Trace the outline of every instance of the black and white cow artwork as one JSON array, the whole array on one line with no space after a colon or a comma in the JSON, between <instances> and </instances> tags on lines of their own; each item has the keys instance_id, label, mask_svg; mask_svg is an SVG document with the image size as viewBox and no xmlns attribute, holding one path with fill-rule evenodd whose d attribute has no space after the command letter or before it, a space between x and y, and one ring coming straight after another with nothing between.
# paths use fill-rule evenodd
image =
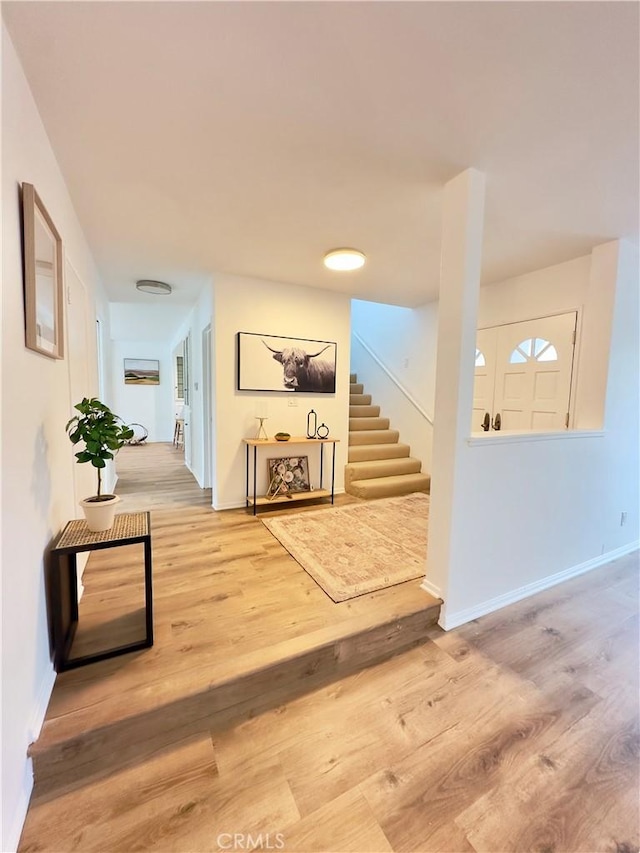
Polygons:
<instances>
[{"instance_id":1,"label":"black and white cow artwork","mask_svg":"<svg viewBox=\"0 0 640 853\"><path fill-rule=\"evenodd\" d=\"M298 347L288 347L278 350L271 347L262 339L263 344L273 353L273 358L283 365L283 383L285 389L301 392L318 392L331 393L335 392L335 364L319 358L321 354L334 345L328 344L317 352L311 354Z\"/></svg>"}]
</instances>

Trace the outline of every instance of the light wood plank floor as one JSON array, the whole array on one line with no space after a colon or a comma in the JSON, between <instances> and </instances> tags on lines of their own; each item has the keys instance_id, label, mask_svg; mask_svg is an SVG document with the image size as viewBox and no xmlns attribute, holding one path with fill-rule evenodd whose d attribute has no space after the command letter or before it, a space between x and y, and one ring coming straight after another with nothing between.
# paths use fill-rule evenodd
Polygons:
<instances>
[{"instance_id":1,"label":"light wood plank floor","mask_svg":"<svg viewBox=\"0 0 640 853\"><path fill-rule=\"evenodd\" d=\"M88 776L106 775L124 763L140 761L183 735L186 726L195 731L264 709L426 639L428 627L437 621L439 603L420 589L419 579L335 605L259 521L243 509L216 513L210 508L211 492L202 492L184 466L182 454L168 444L124 449L118 458L119 490L125 511L150 509L152 518L155 644L152 648L61 674L57 680L40 738L31 749L39 795L58 789L60 784L80 786ZM134 545L92 553L84 577L85 590L80 606L80 619L73 656L131 641L144 635L142 545ZM350 503L358 499L340 497L337 503Z\"/></svg>"},{"instance_id":2,"label":"light wood plank floor","mask_svg":"<svg viewBox=\"0 0 640 853\"><path fill-rule=\"evenodd\" d=\"M173 744L82 785L35 788L20 851L201 851L263 849L295 851L506 851L543 851L551 853L631 853L639 848L638 774L638 555L634 554L449 633L434 629L429 642L224 730L202 731L186 725ZM126 667L109 662L64 675L51 703L60 720L73 714L67 675L81 679L75 686L88 714L99 707L102 690L118 691L118 677L141 679L145 666L142 656L129 656ZM264 573L279 559L275 549L264 555L263 526L238 513L235 521L237 561L256 561ZM175 615L167 631L186 647L198 644L197 617ZM228 655L248 632L231 618L217 636ZM188 529L195 509L189 506L172 531ZM172 679L180 677L187 657L176 650ZM251 615L251 605L238 609L235 621ZM211 578L210 568L202 564L203 576ZM175 589L178 611L182 591ZM103 666L100 679L91 671Z\"/></svg>"}]
</instances>

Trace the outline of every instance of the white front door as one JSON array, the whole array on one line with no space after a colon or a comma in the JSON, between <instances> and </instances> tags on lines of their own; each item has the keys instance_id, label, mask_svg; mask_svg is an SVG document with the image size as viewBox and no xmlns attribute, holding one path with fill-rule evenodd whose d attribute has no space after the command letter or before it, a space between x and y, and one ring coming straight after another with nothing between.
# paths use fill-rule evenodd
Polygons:
<instances>
[{"instance_id":1,"label":"white front door","mask_svg":"<svg viewBox=\"0 0 640 853\"><path fill-rule=\"evenodd\" d=\"M485 346L487 366L486 373L476 365L477 400L474 391L474 408L473 431L480 429L475 403L487 405L492 396L491 415L492 429L524 431L541 431L562 429L568 425L577 315L572 313L525 321L478 331L478 350ZM489 382L490 368L489 360L492 351L495 355L494 381Z\"/></svg>"}]
</instances>

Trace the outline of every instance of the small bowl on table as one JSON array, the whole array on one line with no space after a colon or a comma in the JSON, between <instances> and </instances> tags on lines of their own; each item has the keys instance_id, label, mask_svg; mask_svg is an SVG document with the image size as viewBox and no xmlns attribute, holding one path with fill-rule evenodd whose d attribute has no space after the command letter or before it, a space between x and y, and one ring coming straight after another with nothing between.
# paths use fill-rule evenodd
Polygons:
<instances>
[{"instance_id":1,"label":"small bowl on table","mask_svg":"<svg viewBox=\"0 0 640 853\"><path fill-rule=\"evenodd\" d=\"M289 433L281 432L279 432L274 435L275 440L280 441L286 441L290 440L290 436L291 437Z\"/></svg>"}]
</instances>

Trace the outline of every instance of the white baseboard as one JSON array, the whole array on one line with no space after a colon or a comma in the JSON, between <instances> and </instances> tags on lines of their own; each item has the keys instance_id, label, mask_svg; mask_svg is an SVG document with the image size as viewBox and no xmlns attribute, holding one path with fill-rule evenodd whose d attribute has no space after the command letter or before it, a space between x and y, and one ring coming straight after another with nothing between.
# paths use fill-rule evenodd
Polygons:
<instances>
[{"instance_id":1,"label":"white baseboard","mask_svg":"<svg viewBox=\"0 0 640 853\"><path fill-rule=\"evenodd\" d=\"M422 589L434 597L441 599L443 598L441 590L436 586L430 582L426 577L422 582L421 587Z\"/></svg>"},{"instance_id":2,"label":"white baseboard","mask_svg":"<svg viewBox=\"0 0 640 853\"><path fill-rule=\"evenodd\" d=\"M2 839L2 849L3 853L13 853L17 850L25 820L27 815L31 795L33 788L33 772L31 758L25 759L24 774L20 789L19 796L11 822L10 827L7 828L6 816L3 814Z\"/></svg>"},{"instance_id":3,"label":"white baseboard","mask_svg":"<svg viewBox=\"0 0 640 853\"><path fill-rule=\"evenodd\" d=\"M31 741L35 741L39 735L43 725L47 709L56 678L56 673L52 665L42 678L27 730Z\"/></svg>"},{"instance_id":4,"label":"white baseboard","mask_svg":"<svg viewBox=\"0 0 640 853\"><path fill-rule=\"evenodd\" d=\"M52 666L45 674L41 681L29 722L26 730L25 758L22 781L19 787L19 795L15 810L10 822L10 828L6 832L6 815L3 829L2 850L8 853L13 853L17 849L28 809L33 786L33 775L32 760L26 756L26 751L28 744L36 740L40 734L55 681L56 674Z\"/></svg>"},{"instance_id":5,"label":"white baseboard","mask_svg":"<svg viewBox=\"0 0 640 853\"><path fill-rule=\"evenodd\" d=\"M628 544L597 557L557 573L481 603L471 608L452 613L446 612L446 601L441 613L439 624L445 631L451 630L478 618L543 591L565 581L578 576L637 550L640 546L640 540ZM422 587L431 592L427 586Z\"/></svg>"}]
</instances>

